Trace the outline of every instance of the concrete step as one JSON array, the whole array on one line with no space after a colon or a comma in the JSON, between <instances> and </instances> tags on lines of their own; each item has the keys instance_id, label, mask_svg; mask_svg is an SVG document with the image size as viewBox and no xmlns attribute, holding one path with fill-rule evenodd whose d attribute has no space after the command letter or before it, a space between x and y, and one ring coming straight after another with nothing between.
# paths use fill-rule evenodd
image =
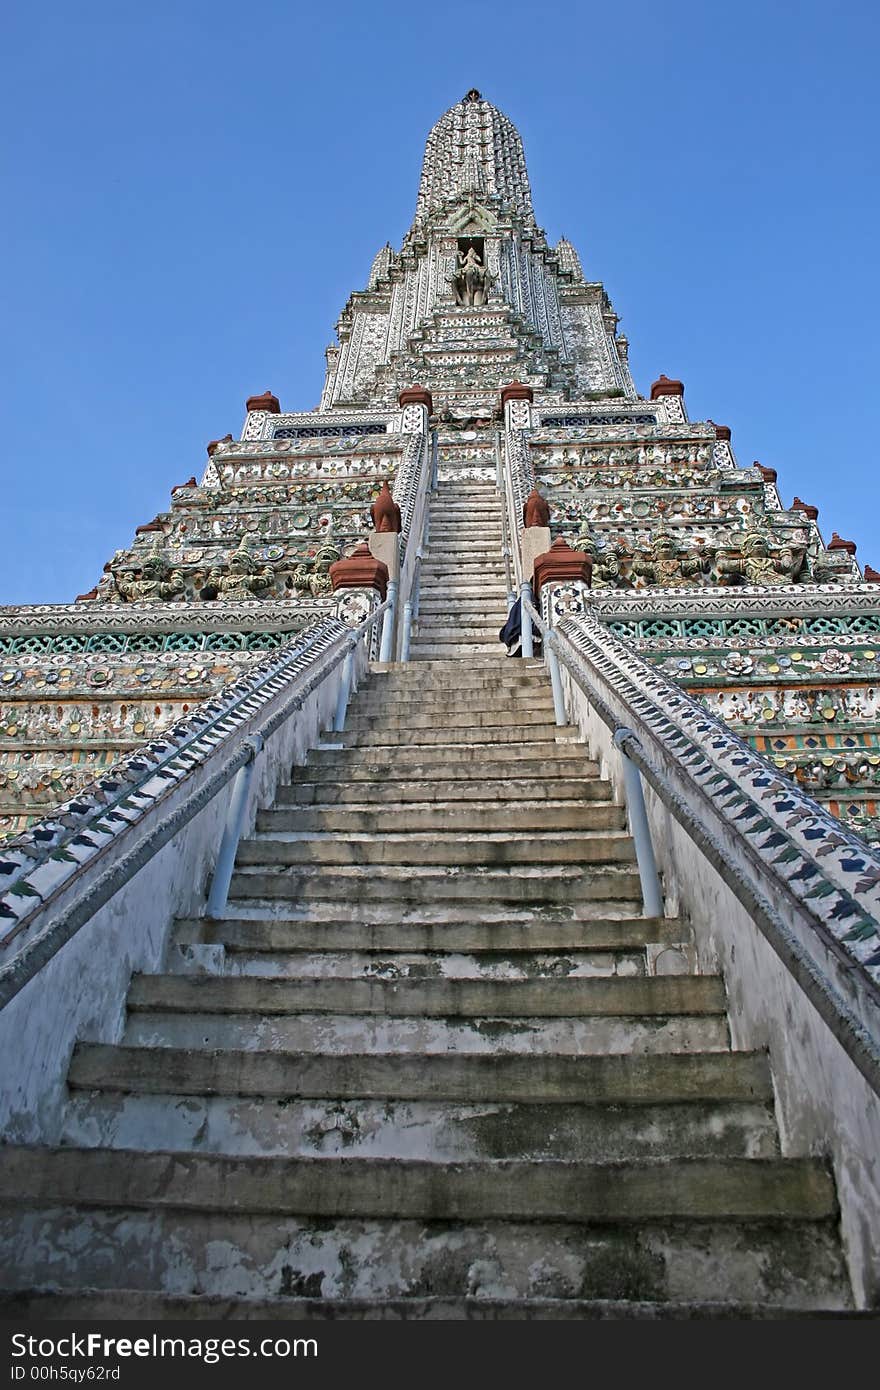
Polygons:
<instances>
[{"instance_id":1,"label":"concrete step","mask_svg":"<svg viewBox=\"0 0 880 1390\"><path fill-rule=\"evenodd\" d=\"M403 1058L395 1055L266 1053L139 1047L109 1044L79 1043L71 1061L70 1084L75 1091L107 1091L190 1096L236 1095L246 1097L463 1103L564 1105L640 1107L648 1119L659 1105L682 1106L709 1101L764 1106L772 1102L772 1086L766 1053L714 1052L683 1054L576 1056L534 1054L462 1057L438 1055Z\"/></svg>"},{"instance_id":2,"label":"concrete step","mask_svg":"<svg viewBox=\"0 0 880 1390\"><path fill-rule=\"evenodd\" d=\"M141 1094L120 1074L116 1089L74 1096L66 1118L63 1143L74 1146L303 1158L333 1157L411 1159L441 1163L512 1159L605 1163L676 1157L775 1158L779 1153L771 1102L722 1104L713 1099L676 1105L620 1106L551 1103L469 1104L436 1101L351 1100L245 1097L227 1093L197 1098L178 1092L169 1076L166 1093Z\"/></svg>"},{"instance_id":3,"label":"concrete step","mask_svg":"<svg viewBox=\"0 0 880 1390\"><path fill-rule=\"evenodd\" d=\"M175 1212L182 1225L190 1212L221 1212L228 1216L435 1220L468 1222L507 1221L540 1224L547 1221L596 1224L662 1220L833 1220L838 1211L832 1178L824 1164L814 1159L758 1160L723 1158L605 1164L495 1160L440 1165L428 1162L353 1158L287 1159L190 1154L182 1164L174 1153L11 1146L0 1149L0 1190L3 1204Z\"/></svg>"},{"instance_id":4,"label":"concrete step","mask_svg":"<svg viewBox=\"0 0 880 1390\"><path fill-rule=\"evenodd\" d=\"M410 655L413 660L433 660L439 657L471 660L476 656L484 656L494 653L502 660L506 656L496 636L494 642L450 643L445 646L434 641L419 642L418 638L413 639L410 650Z\"/></svg>"},{"instance_id":5,"label":"concrete step","mask_svg":"<svg viewBox=\"0 0 880 1390\"><path fill-rule=\"evenodd\" d=\"M346 732L367 731L380 731L387 734L398 733L405 738L411 734L421 736L425 731L440 732L448 738L451 728L465 740L472 735L477 740L484 730L514 729L524 731L536 726L544 730L558 728L573 734L577 726L565 725L559 726L554 723L552 698L545 693L539 698L533 698L528 704L518 703L515 709L478 709L465 704L447 711L448 721L445 727L437 728L441 715L438 709L407 708L400 710L391 704L382 711L374 707L364 709L357 701L352 704L346 718ZM330 731L321 735L329 739Z\"/></svg>"},{"instance_id":6,"label":"concrete step","mask_svg":"<svg viewBox=\"0 0 880 1390\"><path fill-rule=\"evenodd\" d=\"M412 716L429 715L436 721L473 713L483 718L488 713L495 713L486 697L486 690L482 688L474 691L464 690L456 694L451 690L437 691L428 686L411 689L402 686L382 688L366 687L359 692L349 707L348 718L383 714L406 719ZM541 710L545 715L553 710L552 690L548 682L540 684L523 684L521 688L511 687L509 712Z\"/></svg>"},{"instance_id":7,"label":"concrete step","mask_svg":"<svg viewBox=\"0 0 880 1390\"><path fill-rule=\"evenodd\" d=\"M695 1300L668 1302L603 1298L595 1299L530 1297L493 1299L479 1295L365 1299L317 1297L238 1297L225 1295L165 1294L154 1291L122 1288L76 1292L33 1289L0 1294L0 1318L17 1321L70 1320L99 1322L112 1320L245 1321L441 1321L669 1321L818 1320L876 1321L880 1314L870 1310L857 1311L845 1306L813 1307L806 1301L790 1304Z\"/></svg>"},{"instance_id":8,"label":"concrete step","mask_svg":"<svg viewBox=\"0 0 880 1390\"><path fill-rule=\"evenodd\" d=\"M326 731L320 736L326 741L324 747L331 742L345 748L400 749L416 755L420 749L442 746L459 748L464 755L477 754L482 755L485 749L511 744L522 747L570 742L581 750L584 745L576 741L577 726L559 725L539 714L533 722L525 713L514 721L490 725L441 728L434 726L412 729L408 736L405 728Z\"/></svg>"},{"instance_id":9,"label":"concrete step","mask_svg":"<svg viewBox=\"0 0 880 1390\"><path fill-rule=\"evenodd\" d=\"M725 1005L723 983L717 976L632 976L507 979L477 978L269 978L260 976L162 975L133 975L128 998L128 1013L249 1014L264 1017L322 1013L380 1015L384 1018L502 1018L531 1019L696 1016L723 1013Z\"/></svg>"},{"instance_id":10,"label":"concrete step","mask_svg":"<svg viewBox=\"0 0 880 1390\"><path fill-rule=\"evenodd\" d=\"M93 1170L84 1199L46 1196L42 1206L21 1210L27 1200L17 1196L0 1221L0 1256L25 1290L101 1290L118 1301L118 1290L142 1289L145 1302L131 1302L142 1316L168 1298L177 1309L214 1296L219 1306L261 1308L260 1299L291 1310L290 1295L309 1296L309 1316L348 1315L359 1299L361 1317L369 1304L422 1311L424 1299L459 1300L498 1316L493 1300L517 1317L521 1299L613 1299L690 1306L694 1301L835 1309L851 1306L834 1218L790 1220L694 1216L614 1220L606 1210L596 1223L576 1219L591 1195L598 1206L599 1180L563 1220L478 1220L449 1224L441 1197L419 1218L257 1213L240 1209L256 1195L240 1181L238 1169L262 1160L236 1158L221 1174L199 1155L172 1162L167 1155L147 1155L148 1172L132 1172L122 1195L118 1181L105 1189L113 1204L90 1205L102 1176ZM189 1209L152 1201L161 1174L169 1177L168 1198L179 1201L180 1183L170 1186L172 1169L214 1189L214 1207ZM288 1185L288 1170L309 1162L315 1188L325 1191L321 1208L327 1211L337 1186L325 1186L328 1165L346 1160L320 1159L284 1164L287 1202L305 1205L307 1184ZM729 1205L717 1176L722 1160L693 1160L674 1164L691 1187L711 1185L716 1209ZM776 1198L775 1174L766 1171L753 1176L754 1206L769 1207ZM788 1209L810 1181L805 1174L800 1184L789 1182ZM648 1206L648 1194L632 1187L628 1206ZM387 1183L389 1166L382 1165L389 1201L401 1185ZM111 1150L107 1156L124 1172L126 1157ZM509 1184L494 1171L492 1183L503 1193ZM83 1174L80 1160L70 1163L71 1179ZM657 1191L655 1206L672 1206ZM35 1189L42 1174L34 1173L29 1186ZM61 1150L68 1162L77 1150Z\"/></svg>"},{"instance_id":11,"label":"concrete step","mask_svg":"<svg viewBox=\"0 0 880 1390\"><path fill-rule=\"evenodd\" d=\"M358 902L394 899L398 903L519 903L533 907L552 903L569 904L574 900L641 904L641 890L637 870L620 866L584 867L561 863L542 867L521 864L502 868L475 867L446 869L385 865L378 874L374 866L296 866L274 871L259 867L238 866L231 880L230 900L249 899L311 902L322 898L343 902L355 894Z\"/></svg>"},{"instance_id":12,"label":"concrete step","mask_svg":"<svg viewBox=\"0 0 880 1390\"><path fill-rule=\"evenodd\" d=\"M483 643L500 640L499 633L503 623L490 618L478 620L456 612L454 605L450 605L447 613L444 617L428 615L422 618L413 626L413 642L443 644L447 642L457 644L472 642Z\"/></svg>"},{"instance_id":13,"label":"concrete step","mask_svg":"<svg viewBox=\"0 0 880 1390\"><path fill-rule=\"evenodd\" d=\"M635 949L572 951L562 958L557 952L523 951L515 953L477 950L472 952L399 950L392 953L358 949L332 951L321 947L310 951L293 947L289 941L278 950L227 950L222 944L177 942L168 957L166 968L177 973L231 976L246 975L292 979L377 979L390 980L461 979L509 980L645 976L647 972L647 951ZM688 974L688 959L678 947L662 953L661 962L677 963L680 974ZM671 974L672 970L662 970L658 973Z\"/></svg>"},{"instance_id":14,"label":"concrete step","mask_svg":"<svg viewBox=\"0 0 880 1390\"><path fill-rule=\"evenodd\" d=\"M543 782L552 788L554 778L583 778L586 797L598 794L589 790L591 782L598 782L598 766L586 757L581 744L572 744L570 753L564 744L532 744L528 745L480 744L465 761L458 751L451 762L448 746L422 745L413 749L405 747L349 747L340 742L311 751L309 764L302 770L302 783L381 781L396 779L410 782L425 778L439 782L457 782L474 788L481 780L496 779L505 771L512 781L531 779L535 786ZM445 787L441 796L453 795ZM424 797L425 789L423 784L419 796Z\"/></svg>"},{"instance_id":15,"label":"concrete step","mask_svg":"<svg viewBox=\"0 0 880 1390\"><path fill-rule=\"evenodd\" d=\"M439 779L439 785L433 780L426 786L425 780L406 780L389 768L368 779L309 780L310 769L295 769L295 781L277 790L276 807L367 804L378 813L387 804L411 803L416 804L453 803L461 813L470 802L513 803L571 800L604 802L612 800L610 783L594 778L577 779L537 774L534 780L512 777L507 779L467 777ZM373 794L363 783L368 780L382 783L382 797L371 801ZM433 794L433 801L426 801L426 794Z\"/></svg>"},{"instance_id":16,"label":"concrete step","mask_svg":"<svg viewBox=\"0 0 880 1390\"><path fill-rule=\"evenodd\" d=\"M139 1009L130 1011L122 1040L128 1045L239 1051L301 1053L362 1053L408 1055L452 1054L465 1057L523 1055L621 1055L637 1051L647 1054L730 1050L725 1014L587 1015L549 1017L421 1015L326 1011L272 1014L239 1012L201 1013ZM226 983L250 985L264 983L260 978L233 976ZM176 976L168 978L184 981L209 977Z\"/></svg>"},{"instance_id":17,"label":"concrete step","mask_svg":"<svg viewBox=\"0 0 880 1390\"><path fill-rule=\"evenodd\" d=\"M455 831L374 834L354 832L282 831L271 829L241 841L236 860L236 867L255 866L279 869L289 865L446 867L485 866L491 868L520 865L525 857L531 867L568 864L582 866L625 864L636 862L632 838L622 831L571 831L531 832L526 850L520 833L513 831L459 833Z\"/></svg>"},{"instance_id":18,"label":"concrete step","mask_svg":"<svg viewBox=\"0 0 880 1390\"><path fill-rule=\"evenodd\" d=\"M326 806L274 808L258 813L256 831L272 834L278 831L348 833L381 835L435 831L446 833L502 832L514 825L539 824L542 830L623 830L626 822L625 808L610 803L550 800L518 802L514 805L472 801L467 803L434 801L399 803L386 799L380 806L348 803L341 806Z\"/></svg>"},{"instance_id":19,"label":"concrete step","mask_svg":"<svg viewBox=\"0 0 880 1390\"><path fill-rule=\"evenodd\" d=\"M357 952L384 961L389 953L426 952L442 959L444 954L468 952L488 968L500 956L510 961L512 968L527 970L532 959L546 955L556 962L559 973L566 973L574 955L580 952L635 952L643 957L645 946L690 942L689 925L676 918L660 919L629 915L565 914L556 907L545 915L528 910L486 908L480 912L448 906L407 909L396 903L365 903L348 917L334 916L332 903L297 908L296 915L263 917L183 918L175 923L174 940L177 945L219 943L227 953Z\"/></svg>"}]
</instances>

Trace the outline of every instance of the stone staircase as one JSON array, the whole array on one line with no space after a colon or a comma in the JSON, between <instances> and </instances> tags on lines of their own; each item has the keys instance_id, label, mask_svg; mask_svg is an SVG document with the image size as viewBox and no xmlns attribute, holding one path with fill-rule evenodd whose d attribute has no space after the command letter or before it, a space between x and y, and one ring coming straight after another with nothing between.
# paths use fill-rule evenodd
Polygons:
<instances>
[{"instance_id":1,"label":"stone staircase","mask_svg":"<svg viewBox=\"0 0 880 1390\"><path fill-rule=\"evenodd\" d=\"M352 703L345 734L328 734L241 846L225 918L178 921L165 974L133 977L119 1044L79 1043L71 1062L66 1127L60 1146L0 1151L0 1265L5 1271L4 1314L26 1317L567 1318L794 1314L851 1307L832 1176L820 1160L780 1158L767 1057L731 1051L722 979L695 973L685 924L642 917L638 877L623 814L571 729L557 728L543 667L505 657L496 640L493 655L375 667ZM435 564L450 563L442 524ZM465 488L444 509L472 507ZM423 653L441 645L422 626Z\"/></svg>"},{"instance_id":2,"label":"stone staircase","mask_svg":"<svg viewBox=\"0 0 880 1390\"><path fill-rule=\"evenodd\" d=\"M429 501L428 545L422 563L420 611L409 654L416 660L493 655L505 657L497 636L507 617L506 578L502 554L502 519L500 498L494 484L464 479L444 480Z\"/></svg>"}]
</instances>

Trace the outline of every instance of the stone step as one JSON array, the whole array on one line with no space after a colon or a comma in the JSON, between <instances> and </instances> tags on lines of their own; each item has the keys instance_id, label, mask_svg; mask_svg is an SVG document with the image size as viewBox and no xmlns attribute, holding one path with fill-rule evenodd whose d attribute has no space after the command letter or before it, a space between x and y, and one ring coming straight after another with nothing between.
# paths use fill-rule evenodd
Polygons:
<instances>
[{"instance_id":1,"label":"stone step","mask_svg":"<svg viewBox=\"0 0 880 1390\"><path fill-rule=\"evenodd\" d=\"M489 693L493 698L486 703L494 703L496 698L512 702L531 693L546 693L550 688L546 667L540 659L521 659L512 665L497 661L497 653L492 659L482 658L463 671L458 663L438 661L415 666L411 663L388 663L381 667L376 662L359 694L391 699L398 695L410 699L429 693L439 700L456 702L460 698L485 699Z\"/></svg>"},{"instance_id":2,"label":"stone step","mask_svg":"<svg viewBox=\"0 0 880 1390\"><path fill-rule=\"evenodd\" d=\"M236 860L237 867L254 866L279 868L290 865L456 867L519 865L525 858L531 866L627 864L636 861L632 838L622 831L598 830L530 832L527 850L516 830L463 833L441 831L375 834L354 832L282 831L271 829L241 841Z\"/></svg>"},{"instance_id":3,"label":"stone step","mask_svg":"<svg viewBox=\"0 0 880 1390\"><path fill-rule=\"evenodd\" d=\"M349 1316L353 1300L375 1300L383 1307L422 1309L424 1298L460 1300L489 1310L496 1299L515 1317L523 1299L622 1299L684 1305L699 1301L833 1309L852 1305L834 1219L778 1221L772 1218L698 1215L615 1220L609 1213L604 1181L592 1185L562 1221L482 1219L449 1225L441 1194L426 1216L393 1218L255 1214L240 1208L256 1198L237 1170L261 1160L235 1158L221 1175L199 1155L174 1162L166 1155L147 1155L119 1192L120 1182L106 1185L108 1202L90 1205L104 1175L93 1172L83 1199L46 1196L41 1206L21 1210L27 1200L16 1196L0 1223L0 1255L26 1290L105 1290L111 1299L139 1284L146 1302L133 1304L142 1314L182 1295L216 1296L215 1308L245 1301L274 1300L274 1308L291 1308L290 1294L309 1295L309 1316L326 1316L340 1297L337 1315ZM736 1160L675 1162L680 1184L691 1182L696 1205L708 1184L716 1207L748 1205L744 1191L727 1201L716 1173ZM164 1174L172 1203L180 1189L169 1182L172 1169L213 1190L215 1207L187 1209L151 1200ZM776 1198L775 1174L761 1164L751 1181L754 1207L768 1208ZM328 1210L337 1188L324 1186L327 1165L345 1160L318 1159L307 1162ZM597 1206L600 1190L606 1207L596 1223L576 1220L591 1196ZM287 1172L279 1181L289 1203L305 1202L305 1184L288 1187ZM630 1184L627 1207L648 1207L648 1192ZM786 1209L794 1208L801 1184L789 1180ZM106 1157L124 1174L128 1156L109 1151ZM70 1162L70 1178L79 1177L85 1164ZM489 1186L508 1189L496 1171ZM400 1183L387 1186L387 1200L395 1199ZM655 1206L675 1206L657 1191ZM43 1174L34 1172L28 1188L35 1188ZM629 1174L623 1170L617 1185L622 1189ZM77 1150L60 1150L69 1161Z\"/></svg>"},{"instance_id":4,"label":"stone step","mask_svg":"<svg viewBox=\"0 0 880 1390\"><path fill-rule=\"evenodd\" d=\"M552 719L552 698L544 694L540 700L533 699L529 705L518 703L515 709L475 709L473 705L459 707L450 711L450 727L437 729L439 715L436 710L422 712L409 708L399 711L392 705L383 710L363 709L359 702L353 703L346 717L346 732L367 731L378 731L384 734L418 734L420 743L422 733L429 731L441 733L448 738L451 731L461 736L461 741L471 738L478 739L483 731L494 731L502 729L515 729L524 734L526 730L537 727L543 730L558 728L573 733L576 727L569 725L557 726ZM332 731L322 733L321 737L327 739Z\"/></svg>"},{"instance_id":5,"label":"stone step","mask_svg":"<svg viewBox=\"0 0 880 1390\"><path fill-rule=\"evenodd\" d=\"M139 1047L116 1044L78 1043L72 1058L69 1083L75 1091L107 1091L190 1096L232 1095L281 1099L319 1099L543 1105L640 1107L649 1120L658 1105L682 1106L710 1102L766 1106L774 1096L766 1053L723 1052L588 1056L536 1054L462 1057L438 1055L411 1058L378 1054L266 1053Z\"/></svg>"},{"instance_id":6,"label":"stone step","mask_svg":"<svg viewBox=\"0 0 880 1390\"><path fill-rule=\"evenodd\" d=\"M876 1320L879 1314L870 1310L857 1311L845 1306L812 1307L805 1298L798 1304L695 1300L670 1302L602 1298L596 1299L527 1297L495 1299L476 1295L366 1299L317 1297L238 1297L225 1295L165 1294L157 1291L124 1288L78 1292L31 1289L0 1294L0 1318L18 1321L66 1320L85 1321L129 1320L148 1321L308 1321L545 1321L666 1321L841 1320Z\"/></svg>"},{"instance_id":7,"label":"stone step","mask_svg":"<svg viewBox=\"0 0 880 1390\"><path fill-rule=\"evenodd\" d=\"M435 719L472 712L481 716L494 712L491 707L487 712L486 690L432 690L429 684L422 687L386 686L377 689L371 684L361 690L349 707L349 718L355 716L388 714L399 718L429 713ZM552 692L548 681L540 684L525 684L511 695L510 707L516 710L540 710L546 713L553 710Z\"/></svg>"},{"instance_id":8,"label":"stone step","mask_svg":"<svg viewBox=\"0 0 880 1390\"><path fill-rule=\"evenodd\" d=\"M195 946L178 941L168 958L167 969L176 973L234 976L247 975L293 979L443 980L509 980L579 978L645 976L647 972L646 950L576 950L561 957L558 952L522 951L516 953L489 951L456 952L448 949L431 952L399 950L393 953L358 949L334 951L321 947L308 951L292 947L289 942L276 951L238 949L230 952L222 944L201 943ZM688 974L688 959L677 946L662 953L661 963L676 963L680 974ZM660 974L673 974L673 970L660 970Z\"/></svg>"},{"instance_id":9,"label":"stone step","mask_svg":"<svg viewBox=\"0 0 880 1390\"><path fill-rule=\"evenodd\" d=\"M577 726L557 725L540 711L534 720L530 720L526 711L507 722L492 725L439 728L432 722L426 727L413 729L407 738L405 727L353 729L322 732L324 742L315 752L325 751L330 743L352 749L370 749L377 753L384 748L389 750L389 757L394 757L397 750L418 756L420 750L440 746L459 749L461 756L483 755L486 750L509 745L529 749L545 745L558 746L567 742L580 750L585 746L577 740Z\"/></svg>"},{"instance_id":10,"label":"stone step","mask_svg":"<svg viewBox=\"0 0 880 1390\"><path fill-rule=\"evenodd\" d=\"M481 744L464 759L459 748L451 762L449 750L437 745L423 745L414 749L390 747L376 748L348 747L341 743L312 750L309 765L302 770L302 781L312 783L347 781L385 781L392 778L411 782L426 779L442 782L458 782L473 788L483 779L497 779L500 773L507 773L511 781L531 778L536 785L544 781L549 785L553 778L584 778L585 796L597 795L587 789L592 781L598 782L598 765L584 756L582 744L572 744L570 754L562 744L513 745L501 744ZM444 787L442 796L454 795ZM421 798L426 794L422 785Z\"/></svg>"},{"instance_id":11,"label":"stone step","mask_svg":"<svg viewBox=\"0 0 880 1390\"><path fill-rule=\"evenodd\" d=\"M272 808L257 814L256 831L273 833L278 831L352 833L377 835L436 831L448 833L499 832L527 823L540 825L541 831L625 829L626 809L611 803L548 800L519 802L515 806L490 802L418 802L398 803L385 799L381 805L360 805Z\"/></svg>"},{"instance_id":12,"label":"stone step","mask_svg":"<svg viewBox=\"0 0 880 1390\"><path fill-rule=\"evenodd\" d=\"M508 979L466 978L273 978L260 976L164 975L133 975L128 998L128 1013L247 1014L265 1017L323 1013L422 1019L484 1018L549 1019L692 1016L722 1014L725 1006L723 982L717 976L629 976Z\"/></svg>"},{"instance_id":13,"label":"stone step","mask_svg":"<svg viewBox=\"0 0 880 1390\"><path fill-rule=\"evenodd\" d=\"M419 618L415 621L424 621L426 617L439 617L448 618L453 608L459 620L469 621L473 616L492 622L497 631L506 621L508 614L506 602L500 595L490 603L483 597L455 597L454 604L446 597L432 597L424 596L421 600Z\"/></svg>"},{"instance_id":14,"label":"stone step","mask_svg":"<svg viewBox=\"0 0 880 1390\"><path fill-rule=\"evenodd\" d=\"M417 642L440 644L448 643L459 644L470 642L484 643L493 640L497 643L500 639L500 630L504 623L492 618L477 618L458 612L454 604L450 604L445 615L426 615L413 625L413 640Z\"/></svg>"},{"instance_id":15,"label":"stone step","mask_svg":"<svg viewBox=\"0 0 880 1390\"><path fill-rule=\"evenodd\" d=\"M640 904L642 899L638 872L618 865L588 868L563 863L540 867L520 864L504 868L458 867L445 869L384 865L379 875L374 866L296 866L274 871L259 867L237 866L231 882L230 897L282 901L327 899L345 901L354 894L358 901L394 898L398 904L409 902L444 902L515 903L533 906L554 903L570 904L574 900Z\"/></svg>"},{"instance_id":16,"label":"stone step","mask_svg":"<svg viewBox=\"0 0 880 1390\"><path fill-rule=\"evenodd\" d=\"M561 776L550 777L545 770L532 780L465 777L440 779L440 785L425 784L425 780L404 780L391 769L379 771L372 778L308 781L311 769L295 769L296 780L287 786L277 788L275 807L366 804L375 811L390 803L453 803L462 811L471 802L523 802L540 803L551 800L610 801L612 794L610 783L595 778L567 779ZM382 799L371 800L372 793L363 785L367 780L382 783Z\"/></svg>"},{"instance_id":17,"label":"stone step","mask_svg":"<svg viewBox=\"0 0 880 1390\"><path fill-rule=\"evenodd\" d=\"M599 1224L664 1220L829 1221L838 1214L833 1182L825 1165L816 1159L761 1159L713 1158L595 1164L579 1162L501 1160L443 1164L406 1160L348 1158L286 1159L194 1153L182 1164L174 1153L8 1145L0 1150L0 1199L3 1205L173 1211L182 1226L191 1213L222 1213L226 1216L285 1217L434 1221Z\"/></svg>"},{"instance_id":18,"label":"stone step","mask_svg":"<svg viewBox=\"0 0 880 1390\"><path fill-rule=\"evenodd\" d=\"M427 673L413 668L410 663L384 663L372 662L369 670L390 679L393 675L402 680L412 680L423 681L429 678ZM516 680L529 679L543 681L547 680L545 664L540 658L524 659L516 675ZM434 669L430 674L431 678L439 682L446 678L447 682L458 681L460 674L455 666L441 660L432 663ZM482 658L473 665L469 678L477 683L492 677L496 670L495 664L488 658Z\"/></svg>"},{"instance_id":19,"label":"stone step","mask_svg":"<svg viewBox=\"0 0 880 1390\"><path fill-rule=\"evenodd\" d=\"M496 638L494 643L474 641L470 643L460 642L450 643L445 647L432 641L422 643L416 637L411 643L410 654L411 660L434 659L439 656L447 658L465 659L469 660L476 656L483 656L493 652L503 659L504 653Z\"/></svg>"},{"instance_id":20,"label":"stone step","mask_svg":"<svg viewBox=\"0 0 880 1390\"><path fill-rule=\"evenodd\" d=\"M349 951L384 960L388 953L428 952L442 959L444 954L467 952L486 964L505 956L516 969L520 960L532 961L538 953L553 953L563 974L577 952L644 952L645 946L687 942L691 940L689 925L679 919L587 914L564 916L556 907L545 916L528 910L486 908L478 914L466 908L445 905L407 910L395 903L365 903L342 919L333 915L333 905L299 906L295 915L263 917L182 918L175 923L174 939L177 944L220 943L227 953Z\"/></svg>"},{"instance_id":21,"label":"stone step","mask_svg":"<svg viewBox=\"0 0 880 1390\"><path fill-rule=\"evenodd\" d=\"M198 1098L176 1091L171 1068L164 1093L141 1094L120 1074L114 1091L102 1085L101 1094L75 1095L66 1117L62 1143L73 1146L305 1158L329 1157L411 1159L441 1163L512 1159L604 1163L678 1157L775 1158L779 1153L771 1102L722 1104L714 1099L675 1105L625 1106L551 1103L464 1104L436 1101L353 1100L246 1097L226 1093Z\"/></svg>"},{"instance_id":22,"label":"stone step","mask_svg":"<svg viewBox=\"0 0 880 1390\"><path fill-rule=\"evenodd\" d=\"M505 617L509 610L507 579L503 572L498 574L494 569L468 568L454 565L447 568L427 567L423 569L420 584L420 617L426 613L441 614L461 605L462 611L493 615L502 609Z\"/></svg>"},{"instance_id":23,"label":"stone step","mask_svg":"<svg viewBox=\"0 0 880 1390\"><path fill-rule=\"evenodd\" d=\"M725 1014L583 1015L551 1017L420 1015L329 1011L274 1014L237 1012L209 1013L179 1012L141 1009L129 1012L123 1040L128 1045L243 1051L309 1053L317 1051L345 1055L351 1052L406 1055L453 1054L465 1057L480 1055L622 1055L637 1051L647 1054L705 1051L728 1052L730 1043ZM265 983L260 977L231 976L226 983L251 985ZM181 975L168 977L183 982L211 977Z\"/></svg>"}]
</instances>

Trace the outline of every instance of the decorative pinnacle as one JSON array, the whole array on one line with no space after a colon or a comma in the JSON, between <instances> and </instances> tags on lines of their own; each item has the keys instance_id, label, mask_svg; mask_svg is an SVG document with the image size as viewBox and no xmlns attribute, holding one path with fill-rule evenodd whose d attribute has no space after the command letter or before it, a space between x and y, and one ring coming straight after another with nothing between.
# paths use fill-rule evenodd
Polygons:
<instances>
[{"instance_id":1,"label":"decorative pinnacle","mask_svg":"<svg viewBox=\"0 0 880 1390\"><path fill-rule=\"evenodd\" d=\"M470 102L477 102L481 100L481 94L478 89L472 87L466 94L464 100Z\"/></svg>"}]
</instances>

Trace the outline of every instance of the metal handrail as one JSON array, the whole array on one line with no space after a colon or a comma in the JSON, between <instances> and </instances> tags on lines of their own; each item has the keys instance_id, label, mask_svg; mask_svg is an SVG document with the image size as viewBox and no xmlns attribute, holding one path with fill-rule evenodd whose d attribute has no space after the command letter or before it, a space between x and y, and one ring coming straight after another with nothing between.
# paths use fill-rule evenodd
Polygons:
<instances>
[{"instance_id":1,"label":"metal handrail","mask_svg":"<svg viewBox=\"0 0 880 1390\"><path fill-rule=\"evenodd\" d=\"M61 919L50 923L11 961L0 969L0 1009L4 1006L73 935L218 794L239 770L252 763L257 751L347 657L352 656L361 640L389 610L387 598L354 629L334 632L331 642L303 669L302 659L327 633L317 632L305 647L292 652L205 723L167 758L153 761L138 785L162 776L166 787L150 798L146 809L125 807L124 802L134 794L128 784L114 802L129 813L117 817L126 823L44 896L31 888L31 896L41 899L30 912L19 917L2 944L7 945L30 926L79 878L79 895ZM109 849L146 825L146 832L130 851L100 874L100 861ZM210 773L169 815L164 813L169 797L198 771ZM76 838L81 835L84 823L108 818L112 805L106 801L77 827ZM249 735L241 738L241 727L246 721ZM178 769L168 766L175 758L183 764Z\"/></svg>"},{"instance_id":2,"label":"metal handrail","mask_svg":"<svg viewBox=\"0 0 880 1390\"><path fill-rule=\"evenodd\" d=\"M403 662L408 661L412 622L418 615L421 564L426 543L429 512L427 501L429 493L434 489L437 466L437 431L433 430L425 439L422 463L418 481L417 493L412 513L412 524L408 538L406 555L401 570L397 601L403 600L401 624L397 642L398 660ZM382 659L390 659L391 653L390 649Z\"/></svg>"},{"instance_id":3,"label":"metal handrail","mask_svg":"<svg viewBox=\"0 0 880 1390\"><path fill-rule=\"evenodd\" d=\"M501 445L501 433L496 434L496 479L500 496L502 512L502 557L504 561L508 601L508 607L512 606L521 589L521 552L519 536L519 528L515 519L516 514L509 466L505 452ZM511 569L511 561L513 561L513 573Z\"/></svg>"},{"instance_id":4,"label":"metal handrail","mask_svg":"<svg viewBox=\"0 0 880 1390\"><path fill-rule=\"evenodd\" d=\"M657 738L621 691L614 688L593 663L587 672L583 653L575 646L569 634L547 626L531 601L525 598L523 608L542 633L552 680L554 662L558 673L553 683L557 720L565 711L557 664L562 663L599 718L612 731L614 743L624 756L625 773L628 766L645 780L746 909L759 930L874 1091L880 1095L880 1040L846 1001L822 965L788 925L760 881L762 877L774 876L774 886L788 893L794 905L803 912L806 906L795 897L786 878L773 874L767 862L758 862L742 828L729 818L724 827L734 837L754 871L747 874L709 827L720 811L680 758L675 758L676 770L687 787L684 795L660 766L648 757L641 736L619 717L597 687L603 683L626 710L628 719L640 726L653 743ZM834 937L821 932L821 939L856 997L864 998L871 988L871 980ZM602 626L592 620L598 631L588 635L601 650ZM632 811L633 776L627 773L628 808ZM648 834L646 818L640 834ZM643 800L640 783L636 799ZM825 814L816 804L816 814ZM707 722L718 723L707 714ZM748 748L751 757L761 758ZM768 772L776 773L768 762ZM668 748L667 756L676 757Z\"/></svg>"},{"instance_id":5,"label":"metal handrail","mask_svg":"<svg viewBox=\"0 0 880 1390\"><path fill-rule=\"evenodd\" d=\"M663 899L649 827L642 786L637 764L630 757L627 745L635 737L633 731L617 720L612 726L614 744L622 753L627 808L635 848L645 915L658 918L664 915ZM544 620L531 599L530 586L527 581L523 586L522 610L525 623L530 627L533 623L541 633L544 655L551 677L556 724L560 726L568 723L559 665L558 637ZM586 690L582 681L578 680L581 689L592 701L592 692Z\"/></svg>"}]
</instances>

